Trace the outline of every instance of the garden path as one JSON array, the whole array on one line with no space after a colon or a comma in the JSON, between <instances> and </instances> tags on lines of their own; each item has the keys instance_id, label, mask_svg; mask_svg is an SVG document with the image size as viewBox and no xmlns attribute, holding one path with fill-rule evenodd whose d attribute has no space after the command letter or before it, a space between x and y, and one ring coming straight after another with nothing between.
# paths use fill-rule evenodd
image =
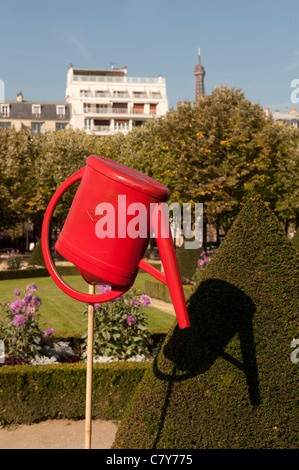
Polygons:
<instances>
[{"instance_id":1,"label":"garden path","mask_svg":"<svg viewBox=\"0 0 299 470\"><path fill-rule=\"evenodd\" d=\"M4 428L0 428L0 449L84 449L85 443L85 420L76 421L64 420L49 420L34 424L28 425L13 425ZM92 423L92 440L91 449L110 449L113 443L117 429L117 424L111 421L95 420Z\"/></svg>"}]
</instances>

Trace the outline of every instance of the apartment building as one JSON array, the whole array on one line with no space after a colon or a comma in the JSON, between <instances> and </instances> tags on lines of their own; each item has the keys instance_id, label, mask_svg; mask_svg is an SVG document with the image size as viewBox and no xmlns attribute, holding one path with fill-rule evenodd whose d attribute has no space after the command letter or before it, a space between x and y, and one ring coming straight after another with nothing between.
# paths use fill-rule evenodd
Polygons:
<instances>
[{"instance_id":1,"label":"apartment building","mask_svg":"<svg viewBox=\"0 0 299 470\"><path fill-rule=\"evenodd\" d=\"M166 91L166 80L161 76L154 78L136 78L127 76L127 68L104 70L88 70L74 69L71 64L67 73L66 102L70 104L72 109L70 124L73 129L84 129L88 133L93 133L100 136L119 132L126 133L156 116L161 116L166 114L168 110L168 103Z\"/></svg>"},{"instance_id":2,"label":"apartment building","mask_svg":"<svg viewBox=\"0 0 299 470\"><path fill-rule=\"evenodd\" d=\"M274 111L273 115L273 119L277 122L282 123L288 126L292 126L296 128L299 128L299 113L295 107L294 107L289 110L286 107L285 112L286 113L282 113L278 110ZM265 110L266 115L270 115L270 111L268 107Z\"/></svg>"},{"instance_id":3,"label":"apartment building","mask_svg":"<svg viewBox=\"0 0 299 470\"><path fill-rule=\"evenodd\" d=\"M17 130L28 130L34 134L49 131L57 131L68 127L70 119L70 104L58 101L53 102L37 101L24 101L22 93L19 93L16 100L6 100L0 104L0 127L5 127L14 128Z\"/></svg>"}]
</instances>

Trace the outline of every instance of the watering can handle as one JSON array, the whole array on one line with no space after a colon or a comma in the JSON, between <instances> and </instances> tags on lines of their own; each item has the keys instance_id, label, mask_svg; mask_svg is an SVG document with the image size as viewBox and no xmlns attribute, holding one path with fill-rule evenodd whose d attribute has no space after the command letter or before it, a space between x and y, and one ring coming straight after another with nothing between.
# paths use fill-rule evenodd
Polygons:
<instances>
[{"instance_id":1,"label":"watering can handle","mask_svg":"<svg viewBox=\"0 0 299 470\"><path fill-rule=\"evenodd\" d=\"M53 280L66 294L75 299L84 302L93 304L94 303L101 303L113 300L125 293L129 289L123 290L111 290L110 292L99 295L86 294L76 290L70 286L61 278L54 265L51 254L49 244L49 230L51 218L54 210L60 198L69 187L81 179L82 179L84 173L85 167L83 167L67 179L56 191L52 197L46 211L44 218L42 229L42 250L46 266Z\"/></svg>"}]
</instances>

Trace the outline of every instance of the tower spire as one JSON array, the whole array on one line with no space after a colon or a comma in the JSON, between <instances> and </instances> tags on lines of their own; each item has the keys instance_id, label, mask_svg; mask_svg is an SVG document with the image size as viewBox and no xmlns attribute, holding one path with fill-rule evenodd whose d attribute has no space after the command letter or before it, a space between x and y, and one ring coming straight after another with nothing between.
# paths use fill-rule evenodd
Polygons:
<instances>
[{"instance_id":1,"label":"tower spire","mask_svg":"<svg viewBox=\"0 0 299 470\"><path fill-rule=\"evenodd\" d=\"M195 83L195 102L197 101L200 95L204 94L204 80L205 70L202 64L201 63L200 51L200 47L198 47L198 63L195 67L194 69Z\"/></svg>"}]
</instances>

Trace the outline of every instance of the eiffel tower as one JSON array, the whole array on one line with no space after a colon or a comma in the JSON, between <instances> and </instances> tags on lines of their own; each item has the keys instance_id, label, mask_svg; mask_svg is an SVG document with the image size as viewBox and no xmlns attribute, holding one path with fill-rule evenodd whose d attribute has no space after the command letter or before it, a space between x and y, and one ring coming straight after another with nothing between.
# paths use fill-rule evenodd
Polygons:
<instances>
[{"instance_id":1,"label":"eiffel tower","mask_svg":"<svg viewBox=\"0 0 299 470\"><path fill-rule=\"evenodd\" d=\"M195 83L195 102L197 101L200 95L204 94L204 80L205 70L202 64L201 65L200 52L200 47L198 47L198 63L195 67L194 69Z\"/></svg>"}]
</instances>

